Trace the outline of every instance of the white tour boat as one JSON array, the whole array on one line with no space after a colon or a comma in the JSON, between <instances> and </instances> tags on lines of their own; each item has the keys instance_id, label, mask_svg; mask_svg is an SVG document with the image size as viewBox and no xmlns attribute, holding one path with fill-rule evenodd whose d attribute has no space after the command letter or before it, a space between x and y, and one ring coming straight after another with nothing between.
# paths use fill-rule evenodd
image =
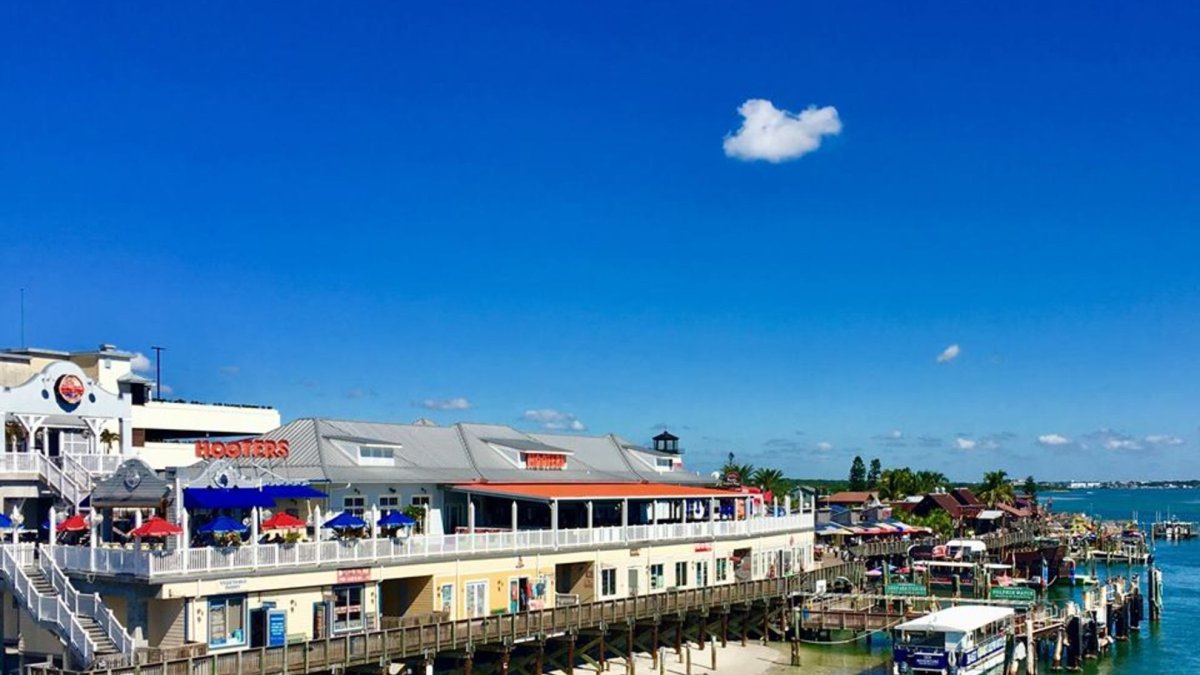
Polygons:
<instances>
[{"instance_id":1,"label":"white tour boat","mask_svg":"<svg viewBox=\"0 0 1200 675\"><path fill-rule=\"evenodd\" d=\"M965 605L944 609L896 626L893 630L893 674L898 675L909 673L936 673L964 675L980 675L1001 669L1004 663L1007 634L1013 626L1015 612L1012 608L974 605Z\"/></svg>"}]
</instances>

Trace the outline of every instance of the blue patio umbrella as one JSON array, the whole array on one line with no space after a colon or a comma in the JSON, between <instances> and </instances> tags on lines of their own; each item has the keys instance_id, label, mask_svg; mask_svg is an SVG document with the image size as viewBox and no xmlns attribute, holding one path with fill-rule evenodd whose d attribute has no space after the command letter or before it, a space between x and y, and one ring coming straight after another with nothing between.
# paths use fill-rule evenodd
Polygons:
<instances>
[{"instance_id":1,"label":"blue patio umbrella","mask_svg":"<svg viewBox=\"0 0 1200 675\"><path fill-rule=\"evenodd\" d=\"M197 528L197 532L201 534L222 534L234 532L242 533L250 529L240 521L228 516L220 516L209 522L202 525Z\"/></svg>"},{"instance_id":2,"label":"blue patio umbrella","mask_svg":"<svg viewBox=\"0 0 1200 675\"><path fill-rule=\"evenodd\" d=\"M12 519L8 516L0 512L0 529L12 529L14 526Z\"/></svg>"},{"instance_id":3,"label":"blue patio umbrella","mask_svg":"<svg viewBox=\"0 0 1200 675\"><path fill-rule=\"evenodd\" d=\"M402 527L415 525L417 520L398 511L392 510L387 512L384 516L379 519L378 524L381 527Z\"/></svg>"},{"instance_id":4,"label":"blue patio umbrella","mask_svg":"<svg viewBox=\"0 0 1200 675\"><path fill-rule=\"evenodd\" d=\"M343 512L324 524L324 528L337 529L345 529L362 528L366 527L366 521L356 516L349 512Z\"/></svg>"}]
</instances>

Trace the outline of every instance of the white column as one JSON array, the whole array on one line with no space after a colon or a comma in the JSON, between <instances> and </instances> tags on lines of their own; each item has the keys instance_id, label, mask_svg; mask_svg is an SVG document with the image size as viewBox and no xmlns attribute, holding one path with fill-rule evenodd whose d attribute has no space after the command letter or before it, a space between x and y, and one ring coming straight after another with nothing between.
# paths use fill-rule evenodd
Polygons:
<instances>
[{"instance_id":1,"label":"white column","mask_svg":"<svg viewBox=\"0 0 1200 675\"><path fill-rule=\"evenodd\" d=\"M468 495L468 533L472 535L475 533L476 515L476 511L474 501L472 497Z\"/></svg>"},{"instance_id":2,"label":"white column","mask_svg":"<svg viewBox=\"0 0 1200 675\"><path fill-rule=\"evenodd\" d=\"M622 500L621 509L622 540L627 542L629 540L628 533L629 519L628 515L629 505L629 500L627 498Z\"/></svg>"},{"instance_id":3,"label":"white column","mask_svg":"<svg viewBox=\"0 0 1200 675\"><path fill-rule=\"evenodd\" d=\"M791 511L791 495L786 495L784 499L784 509L785 515L790 515Z\"/></svg>"},{"instance_id":4,"label":"white column","mask_svg":"<svg viewBox=\"0 0 1200 675\"><path fill-rule=\"evenodd\" d=\"M371 508L371 523L369 523L371 535L373 540L378 539L380 514L378 504L373 504Z\"/></svg>"},{"instance_id":5,"label":"white column","mask_svg":"<svg viewBox=\"0 0 1200 675\"><path fill-rule=\"evenodd\" d=\"M685 525L688 521L688 515L687 513L688 507L686 498L682 498L680 501L681 521Z\"/></svg>"},{"instance_id":6,"label":"white column","mask_svg":"<svg viewBox=\"0 0 1200 675\"><path fill-rule=\"evenodd\" d=\"M257 545L259 538L259 529L260 525L259 520L260 512L258 507L252 507L250 514L251 523L250 530L250 541L251 545Z\"/></svg>"},{"instance_id":7,"label":"white column","mask_svg":"<svg viewBox=\"0 0 1200 675\"><path fill-rule=\"evenodd\" d=\"M518 530L518 507L517 500L513 499L511 503L511 529L515 534ZM514 537L514 543L515 541L515 535Z\"/></svg>"},{"instance_id":8,"label":"white column","mask_svg":"<svg viewBox=\"0 0 1200 675\"><path fill-rule=\"evenodd\" d=\"M56 540L57 530L56 509L52 506L51 506L48 513L49 539L50 544L54 544Z\"/></svg>"},{"instance_id":9,"label":"white column","mask_svg":"<svg viewBox=\"0 0 1200 675\"><path fill-rule=\"evenodd\" d=\"M558 548L558 499L552 499L550 504L551 510L551 527L554 544L554 549Z\"/></svg>"},{"instance_id":10,"label":"white column","mask_svg":"<svg viewBox=\"0 0 1200 675\"><path fill-rule=\"evenodd\" d=\"M589 540L592 544L595 542L594 521L594 508L593 501L589 500L586 503L589 535Z\"/></svg>"},{"instance_id":11,"label":"white column","mask_svg":"<svg viewBox=\"0 0 1200 675\"><path fill-rule=\"evenodd\" d=\"M709 512L710 532L710 536L715 536L716 526L715 528L718 508L718 503L715 497L709 499Z\"/></svg>"}]
</instances>

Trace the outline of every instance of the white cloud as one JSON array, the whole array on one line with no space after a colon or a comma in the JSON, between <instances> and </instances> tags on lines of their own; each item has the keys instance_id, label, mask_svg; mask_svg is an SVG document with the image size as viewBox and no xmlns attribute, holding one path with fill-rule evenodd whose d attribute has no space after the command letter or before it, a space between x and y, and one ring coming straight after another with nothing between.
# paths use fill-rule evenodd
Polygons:
<instances>
[{"instance_id":1,"label":"white cloud","mask_svg":"<svg viewBox=\"0 0 1200 675\"><path fill-rule=\"evenodd\" d=\"M1171 435L1148 435L1143 440L1147 443L1152 445L1169 446L1176 446L1184 444L1185 441L1179 437Z\"/></svg>"},{"instance_id":2,"label":"white cloud","mask_svg":"<svg viewBox=\"0 0 1200 675\"><path fill-rule=\"evenodd\" d=\"M132 371L145 372L152 370L152 363L147 356L140 352L136 352L131 359L130 363Z\"/></svg>"},{"instance_id":3,"label":"white cloud","mask_svg":"<svg viewBox=\"0 0 1200 675\"><path fill-rule=\"evenodd\" d=\"M978 441L965 437L957 437L955 440L955 445L958 449L965 450L972 450L978 448Z\"/></svg>"},{"instance_id":4,"label":"white cloud","mask_svg":"<svg viewBox=\"0 0 1200 675\"><path fill-rule=\"evenodd\" d=\"M174 393L174 389L169 385L165 384L161 384L157 386L159 396L160 395L168 395Z\"/></svg>"},{"instance_id":5,"label":"white cloud","mask_svg":"<svg viewBox=\"0 0 1200 675\"><path fill-rule=\"evenodd\" d=\"M230 376L240 374L240 367L235 365L227 365L219 368L219 374Z\"/></svg>"},{"instance_id":6,"label":"white cloud","mask_svg":"<svg viewBox=\"0 0 1200 675\"><path fill-rule=\"evenodd\" d=\"M1037 440L1040 445L1047 446L1062 446L1072 443L1072 439L1057 433L1051 433L1038 436Z\"/></svg>"},{"instance_id":7,"label":"white cloud","mask_svg":"<svg viewBox=\"0 0 1200 675\"><path fill-rule=\"evenodd\" d=\"M737 132L725 137L723 145L726 156L747 161L760 160L776 163L801 157L819 148L823 136L839 134L843 127L836 109L832 106L821 107L810 106L798 114L776 108L771 101L763 99L748 99L737 110L744 120Z\"/></svg>"},{"instance_id":8,"label":"white cloud","mask_svg":"<svg viewBox=\"0 0 1200 675\"><path fill-rule=\"evenodd\" d=\"M815 444L815 446L818 451L825 452L829 451L833 449L833 444L827 441L821 441Z\"/></svg>"},{"instance_id":9,"label":"white cloud","mask_svg":"<svg viewBox=\"0 0 1200 675\"><path fill-rule=\"evenodd\" d=\"M418 404L420 407L431 410L445 411L466 410L470 409L472 405L469 400L463 397L455 397L446 399L425 399Z\"/></svg>"},{"instance_id":10,"label":"white cloud","mask_svg":"<svg viewBox=\"0 0 1200 675\"><path fill-rule=\"evenodd\" d=\"M1109 450L1139 450L1144 448L1142 443L1128 434L1108 428L1103 428L1095 432L1088 434L1087 438L1098 443L1103 447Z\"/></svg>"},{"instance_id":11,"label":"white cloud","mask_svg":"<svg viewBox=\"0 0 1200 675\"><path fill-rule=\"evenodd\" d=\"M553 409L547 408L543 409L530 409L523 412L522 419L539 424L544 430L559 430L582 431L586 430L586 425L573 414Z\"/></svg>"},{"instance_id":12,"label":"white cloud","mask_svg":"<svg viewBox=\"0 0 1200 675\"><path fill-rule=\"evenodd\" d=\"M937 356L936 360L939 364L951 362L957 358L960 354L961 350L959 345L956 343L948 346Z\"/></svg>"}]
</instances>

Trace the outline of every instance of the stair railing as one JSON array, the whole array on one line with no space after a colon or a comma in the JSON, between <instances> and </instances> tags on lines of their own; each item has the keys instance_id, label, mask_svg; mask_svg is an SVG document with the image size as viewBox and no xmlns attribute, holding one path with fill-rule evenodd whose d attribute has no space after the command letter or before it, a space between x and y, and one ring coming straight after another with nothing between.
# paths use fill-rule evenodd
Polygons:
<instances>
[{"instance_id":1,"label":"stair railing","mask_svg":"<svg viewBox=\"0 0 1200 675\"><path fill-rule=\"evenodd\" d=\"M15 594L37 621L53 626L55 630L81 658L85 665L90 666L96 657L97 646L76 615L61 596L54 597L40 593L13 553L8 546L0 546L0 569L7 578Z\"/></svg>"},{"instance_id":2,"label":"stair railing","mask_svg":"<svg viewBox=\"0 0 1200 675\"><path fill-rule=\"evenodd\" d=\"M53 556L48 553L39 557L38 564L40 569L69 607L78 614L92 619L100 626L116 648L122 654L131 656L134 652L134 641L122 624L118 621L110 608L104 604L99 595L95 593L87 594L81 593L71 584L70 580L54 561Z\"/></svg>"}]
</instances>

